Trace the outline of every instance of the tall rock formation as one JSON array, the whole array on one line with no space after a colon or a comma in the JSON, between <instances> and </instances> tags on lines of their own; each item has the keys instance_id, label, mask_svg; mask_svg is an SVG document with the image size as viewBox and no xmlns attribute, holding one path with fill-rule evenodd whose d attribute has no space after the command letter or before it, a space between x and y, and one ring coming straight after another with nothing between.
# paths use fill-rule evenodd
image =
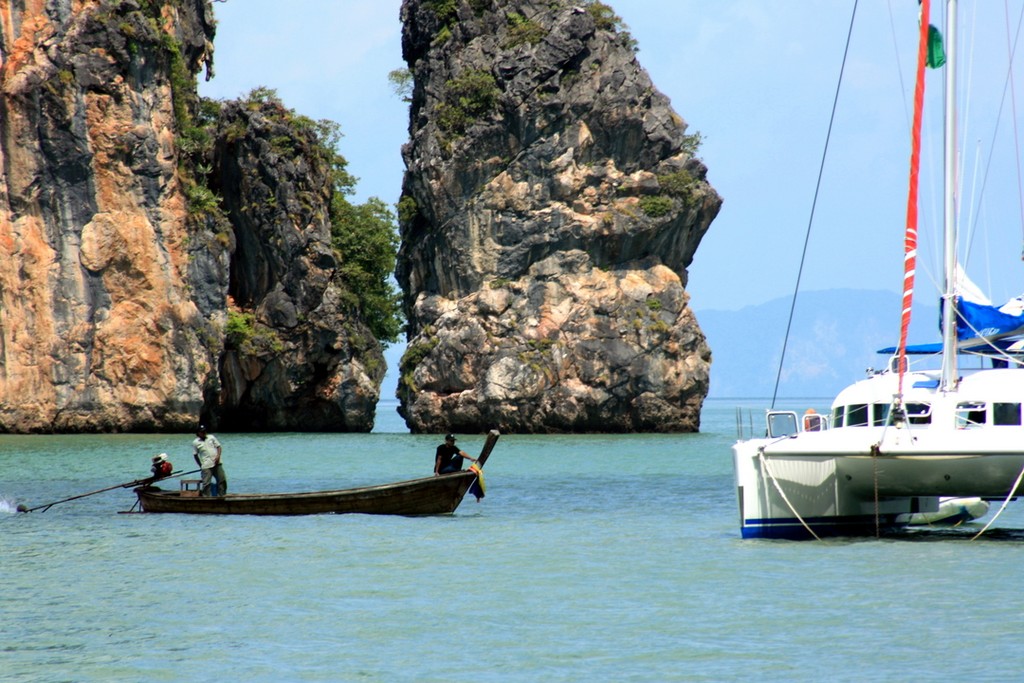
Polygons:
<instances>
[{"instance_id":1,"label":"tall rock formation","mask_svg":"<svg viewBox=\"0 0 1024 683\"><path fill-rule=\"evenodd\" d=\"M399 388L400 410L413 432L497 428L513 432L594 431L694 431L707 390L710 351L688 304L686 269L722 201L706 181L706 167L694 156L699 143L635 59L633 41L609 6L599 2L532 0L405 0L402 7L404 56L413 77L409 143L402 149L407 167L399 209L402 241L397 276L405 293L410 335Z\"/></svg>"},{"instance_id":2,"label":"tall rock formation","mask_svg":"<svg viewBox=\"0 0 1024 683\"><path fill-rule=\"evenodd\" d=\"M331 163L323 155L322 141L306 129L308 123L271 97L252 97L245 101L225 103L219 113L209 184L219 196L233 230L234 246L230 267L228 328L220 375L222 386L216 403L221 421L235 428L249 430L310 429L328 431L367 431L372 429L379 388L386 370L380 345L353 309L347 288L339 276L339 258L332 247L330 210L333 188Z\"/></svg>"},{"instance_id":3,"label":"tall rock formation","mask_svg":"<svg viewBox=\"0 0 1024 683\"><path fill-rule=\"evenodd\" d=\"M343 334L327 213L330 194L323 170L272 147L259 136L282 132L260 122L258 134L226 127L244 117L200 111L193 78L212 59L213 17L210 0L0 0L0 431L39 432L183 430L202 419L224 428L370 430L383 363L379 345L363 337L357 321Z\"/></svg>"}]
</instances>

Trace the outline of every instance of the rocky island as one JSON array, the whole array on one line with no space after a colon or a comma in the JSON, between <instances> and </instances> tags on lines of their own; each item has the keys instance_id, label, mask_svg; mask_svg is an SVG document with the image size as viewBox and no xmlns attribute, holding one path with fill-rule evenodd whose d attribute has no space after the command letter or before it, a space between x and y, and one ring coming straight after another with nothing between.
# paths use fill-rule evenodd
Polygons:
<instances>
[{"instance_id":1,"label":"rocky island","mask_svg":"<svg viewBox=\"0 0 1024 683\"><path fill-rule=\"evenodd\" d=\"M404 312L408 345L400 367L399 409L411 431L575 432L694 431L708 386L710 350L687 302L687 268L721 204L698 157L699 141L637 63L634 40L609 5L595 1L407 0L400 6L411 115L396 235L391 210L377 199L358 206L347 201L355 183L336 148L337 124L311 120L287 108L268 87L226 103L198 98L195 77L213 72L215 22L211 0L0 0L0 433L188 431L200 420L219 430L371 431L385 367L381 344L398 340Z\"/></svg>"},{"instance_id":2,"label":"rocky island","mask_svg":"<svg viewBox=\"0 0 1024 683\"><path fill-rule=\"evenodd\" d=\"M407 168L399 210L402 242L396 271L403 291L410 335L399 382L400 410L412 432L477 431L492 426L508 432L695 431L708 385L710 351L688 304L686 269L721 204L696 153L699 141L638 64L632 39L609 5L599 2L405 0L402 7L404 56L412 78L410 140L403 151Z\"/></svg>"},{"instance_id":3,"label":"rocky island","mask_svg":"<svg viewBox=\"0 0 1024 683\"><path fill-rule=\"evenodd\" d=\"M263 91L236 103L203 102L196 95L195 75L212 67L214 19L210 0L97 0L0 1L0 432L190 431L199 419L220 429L370 431L385 368L380 343L369 326L356 266L341 253L348 211L343 160L326 148L318 128Z\"/></svg>"}]
</instances>

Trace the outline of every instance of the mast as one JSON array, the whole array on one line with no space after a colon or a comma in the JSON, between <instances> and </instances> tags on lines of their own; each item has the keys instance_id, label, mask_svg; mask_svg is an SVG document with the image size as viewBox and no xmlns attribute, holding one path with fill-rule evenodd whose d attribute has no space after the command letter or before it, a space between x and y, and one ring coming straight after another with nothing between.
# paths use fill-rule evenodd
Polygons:
<instances>
[{"instance_id":1,"label":"mast","mask_svg":"<svg viewBox=\"0 0 1024 683\"><path fill-rule=\"evenodd\" d=\"M940 391L955 391L958 377L956 326L955 285L957 258L956 213L957 122L956 117L956 57L957 35L956 28L957 0L947 0L947 21L945 42L947 49L945 99L944 184L944 285L942 321L943 351Z\"/></svg>"}]
</instances>

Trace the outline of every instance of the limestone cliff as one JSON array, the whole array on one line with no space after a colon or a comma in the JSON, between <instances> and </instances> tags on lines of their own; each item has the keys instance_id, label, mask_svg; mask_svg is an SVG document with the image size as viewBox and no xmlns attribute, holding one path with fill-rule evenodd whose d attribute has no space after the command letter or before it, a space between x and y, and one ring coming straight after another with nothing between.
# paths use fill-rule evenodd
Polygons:
<instances>
[{"instance_id":1,"label":"limestone cliff","mask_svg":"<svg viewBox=\"0 0 1024 683\"><path fill-rule=\"evenodd\" d=\"M212 59L213 15L209 0L0 0L0 432L189 430L199 418L223 428L370 430L383 363L379 347L351 317L344 332L330 231L324 220L331 191L322 168L298 158L305 146L301 135L282 132L265 112L202 112L193 77ZM272 134L297 141L287 155L266 143ZM254 131L229 127L243 119Z\"/></svg>"},{"instance_id":2,"label":"limestone cliff","mask_svg":"<svg viewBox=\"0 0 1024 683\"><path fill-rule=\"evenodd\" d=\"M518 432L579 431L690 431L699 428L699 411L707 391L710 351L688 305L685 271L722 201L706 181L706 167L694 156L699 143L635 59L633 41L609 6L602 3L540 0L405 0L402 7L404 56L413 77L409 141L403 151L407 169L400 208L402 242L397 275L403 288L410 335L399 390L402 414L413 431L476 430L492 427Z\"/></svg>"},{"instance_id":3,"label":"limestone cliff","mask_svg":"<svg viewBox=\"0 0 1024 683\"><path fill-rule=\"evenodd\" d=\"M227 345L221 360L222 389L217 402L220 420L239 429L300 429L362 431L372 429L377 398L385 370L381 346L353 310L346 287L339 276L338 259L332 246L330 211L332 188L331 167L315 134L303 129L303 120L272 98L254 98L224 104L219 114L210 185L221 198L231 226L235 245L231 261Z\"/></svg>"}]
</instances>

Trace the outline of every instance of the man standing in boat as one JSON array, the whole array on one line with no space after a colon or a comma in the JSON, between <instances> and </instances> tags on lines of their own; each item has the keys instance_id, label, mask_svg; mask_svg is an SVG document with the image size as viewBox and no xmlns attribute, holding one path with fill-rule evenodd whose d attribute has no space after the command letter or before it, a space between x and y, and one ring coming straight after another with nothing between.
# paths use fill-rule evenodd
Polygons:
<instances>
[{"instance_id":1,"label":"man standing in boat","mask_svg":"<svg viewBox=\"0 0 1024 683\"><path fill-rule=\"evenodd\" d=\"M438 446L436 451L434 471L435 475L461 471L464 459L476 462L476 460L455 446L456 437L450 433L446 435L444 443Z\"/></svg>"},{"instance_id":2,"label":"man standing in boat","mask_svg":"<svg viewBox=\"0 0 1024 683\"><path fill-rule=\"evenodd\" d=\"M204 425L200 425L196 433L196 438L193 442L193 451L194 459L201 469L201 483L200 496L211 496L211 480L216 478L216 496L224 496L227 492L227 480L221 461L222 446L214 435L207 433Z\"/></svg>"}]
</instances>

